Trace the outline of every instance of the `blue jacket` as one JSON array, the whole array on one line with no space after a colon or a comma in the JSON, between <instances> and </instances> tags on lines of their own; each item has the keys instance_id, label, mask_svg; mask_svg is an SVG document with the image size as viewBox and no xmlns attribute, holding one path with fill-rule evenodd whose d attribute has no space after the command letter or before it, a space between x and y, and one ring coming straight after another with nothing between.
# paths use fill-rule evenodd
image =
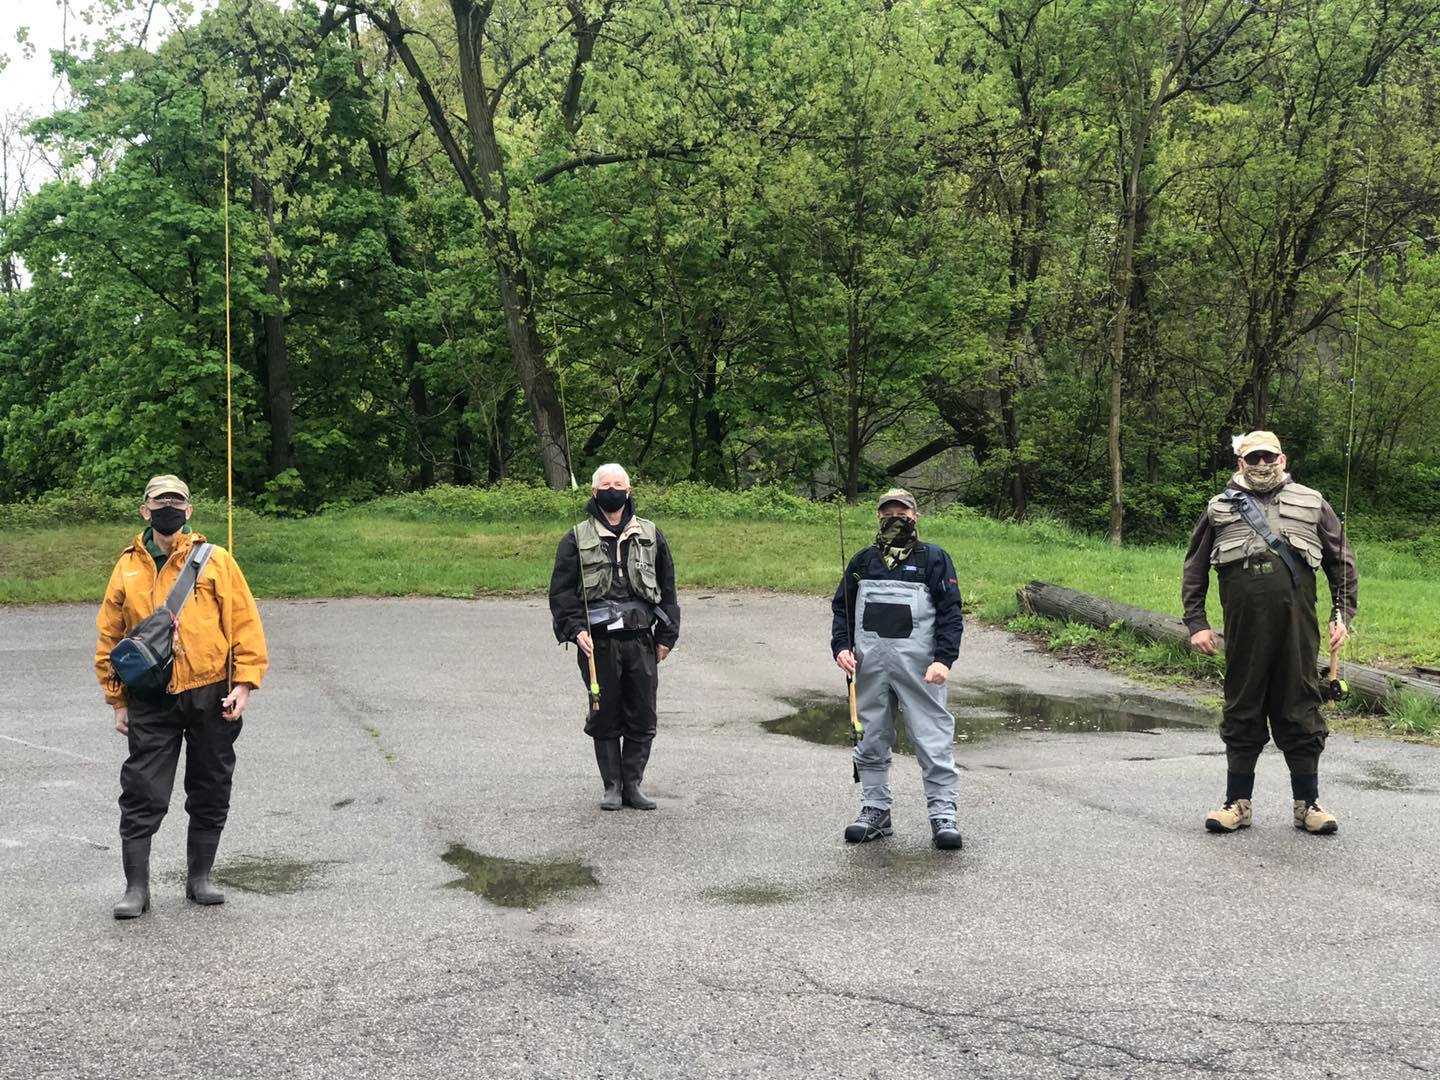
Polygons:
<instances>
[{"instance_id":1,"label":"blue jacket","mask_svg":"<svg viewBox=\"0 0 1440 1080\"><path fill-rule=\"evenodd\" d=\"M953 562L947 553L938 546L917 541L909 557L892 570L886 568L876 548L872 546L859 551L850 561L844 577L832 599L832 655L853 647L855 611L859 582L863 580L897 580L923 582L927 585L936 610L933 660L951 668L957 659L963 633L962 599Z\"/></svg>"}]
</instances>

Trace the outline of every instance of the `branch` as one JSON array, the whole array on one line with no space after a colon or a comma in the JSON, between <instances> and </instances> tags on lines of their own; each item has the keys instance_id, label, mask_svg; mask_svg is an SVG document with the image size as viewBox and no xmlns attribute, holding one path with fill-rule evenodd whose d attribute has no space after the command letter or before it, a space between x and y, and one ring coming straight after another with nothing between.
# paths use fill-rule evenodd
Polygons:
<instances>
[{"instance_id":1,"label":"branch","mask_svg":"<svg viewBox=\"0 0 1440 1080\"><path fill-rule=\"evenodd\" d=\"M659 159L684 161L688 163L695 163L694 159L686 156L699 153L700 147L662 147L631 154L612 154L584 153L545 169L535 177L533 183L543 185L559 176L583 168L619 163Z\"/></svg>"}]
</instances>

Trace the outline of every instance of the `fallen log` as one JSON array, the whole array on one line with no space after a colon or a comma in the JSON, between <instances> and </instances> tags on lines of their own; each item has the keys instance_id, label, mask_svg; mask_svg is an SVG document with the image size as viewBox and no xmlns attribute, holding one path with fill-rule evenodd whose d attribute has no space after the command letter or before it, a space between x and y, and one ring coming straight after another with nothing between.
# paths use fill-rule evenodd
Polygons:
<instances>
[{"instance_id":1,"label":"fallen log","mask_svg":"<svg viewBox=\"0 0 1440 1080\"><path fill-rule=\"evenodd\" d=\"M1017 599L1023 611L1033 614L1063 619L1101 628L1127 627L1146 639L1188 645L1190 636L1180 618L1160 613L1046 582L1033 581L1017 590ZM1380 709L1392 697L1408 689L1440 705L1440 684L1413 676L1348 662L1342 664L1342 673L1352 695L1372 708ZM1317 670L1323 678L1328 678L1329 660L1328 652L1317 655ZM1223 647L1223 635L1216 631Z\"/></svg>"}]
</instances>

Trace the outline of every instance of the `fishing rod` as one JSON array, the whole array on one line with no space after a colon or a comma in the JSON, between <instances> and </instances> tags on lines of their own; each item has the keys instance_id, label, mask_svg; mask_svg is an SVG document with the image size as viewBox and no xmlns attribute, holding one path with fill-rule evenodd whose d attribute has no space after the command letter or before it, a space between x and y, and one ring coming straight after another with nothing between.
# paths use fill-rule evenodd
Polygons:
<instances>
[{"instance_id":1,"label":"fishing rod","mask_svg":"<svg viewBox=\"0 0 1440 1080\"><path fill-rule=\"evenodd\" d=\"M231 246L229 211L230 194L229 173L229 139L226 131L222 144L222 212L224 247L225 378L226 382L227 472L227 551L234 556L233 439L232 321ZM231 627L227 627L227 640L232 642L227 654L227 695L234 691L234 651ZM229 608L229 600L227 591L227 613Z\"/></svg>"},{"instance_id":2,"label":"fishing rod","mask_svg":"<svg viewBox=\"0 0 1440 1080\"><path fill-rule=\"evenodd\" d=\"M845 506L843 499L837 503L837 521L839 528L840 560L842 571L841 591L844 604L848 651L854 660L853 623L851 619L848 591L848 562L846 550L843 515ZM846 671L851 743L852 748L857 748L864 731L858 718L856 688L854 675ZM858 765L852 756L852 770L854 782L859 783Z\"/></svg>"},{"instance_id":3,"label":"fishing rod","mask_svg":"<svg viewBox=\"0 0 1440 1080\"><path fill-rule=\"evenodd\" d=\"M1347 522L1350 504L1356 409L1356 390L1361 344L1361 327L1363 311L1363 287L1365 272L1363 259L1356 275L1356 308L1351 369L1348 381L1348 420L1345 447L1345 471L1343 500L1340 515L1342 561L1347 545ZM1327 686L1323 695L1330 701L1339 703L1348 693L1348 685L1341 672L1342 651L1348 642L1348 631L1344 644L1331 647ZM1367 150L1362 223L1361 253L1367 250L1371 187L1371 161ZM1332 614L1332 622L1343 626L1348 606L1348 568L1342 566L1340 604Z\"/></svg>"}]
</instances>

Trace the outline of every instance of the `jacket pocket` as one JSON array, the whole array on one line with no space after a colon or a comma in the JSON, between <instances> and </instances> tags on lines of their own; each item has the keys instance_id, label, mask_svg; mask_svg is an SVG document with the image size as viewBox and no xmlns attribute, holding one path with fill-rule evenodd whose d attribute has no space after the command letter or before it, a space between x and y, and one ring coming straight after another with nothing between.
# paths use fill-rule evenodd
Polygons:
<instances>
[{"instance_id":1,"label":"jacket pocket","mask_svg":"<svg viewBox=\"0 0 1440 1080\"><path fill-rule=\"evenodd\" d=\"M882 638L893 639L905 639L911 636L913 629L913 618L911 606L907 604L884 603L871 601L866 603L861 628Z\"/></svg>"}]
</instances>

